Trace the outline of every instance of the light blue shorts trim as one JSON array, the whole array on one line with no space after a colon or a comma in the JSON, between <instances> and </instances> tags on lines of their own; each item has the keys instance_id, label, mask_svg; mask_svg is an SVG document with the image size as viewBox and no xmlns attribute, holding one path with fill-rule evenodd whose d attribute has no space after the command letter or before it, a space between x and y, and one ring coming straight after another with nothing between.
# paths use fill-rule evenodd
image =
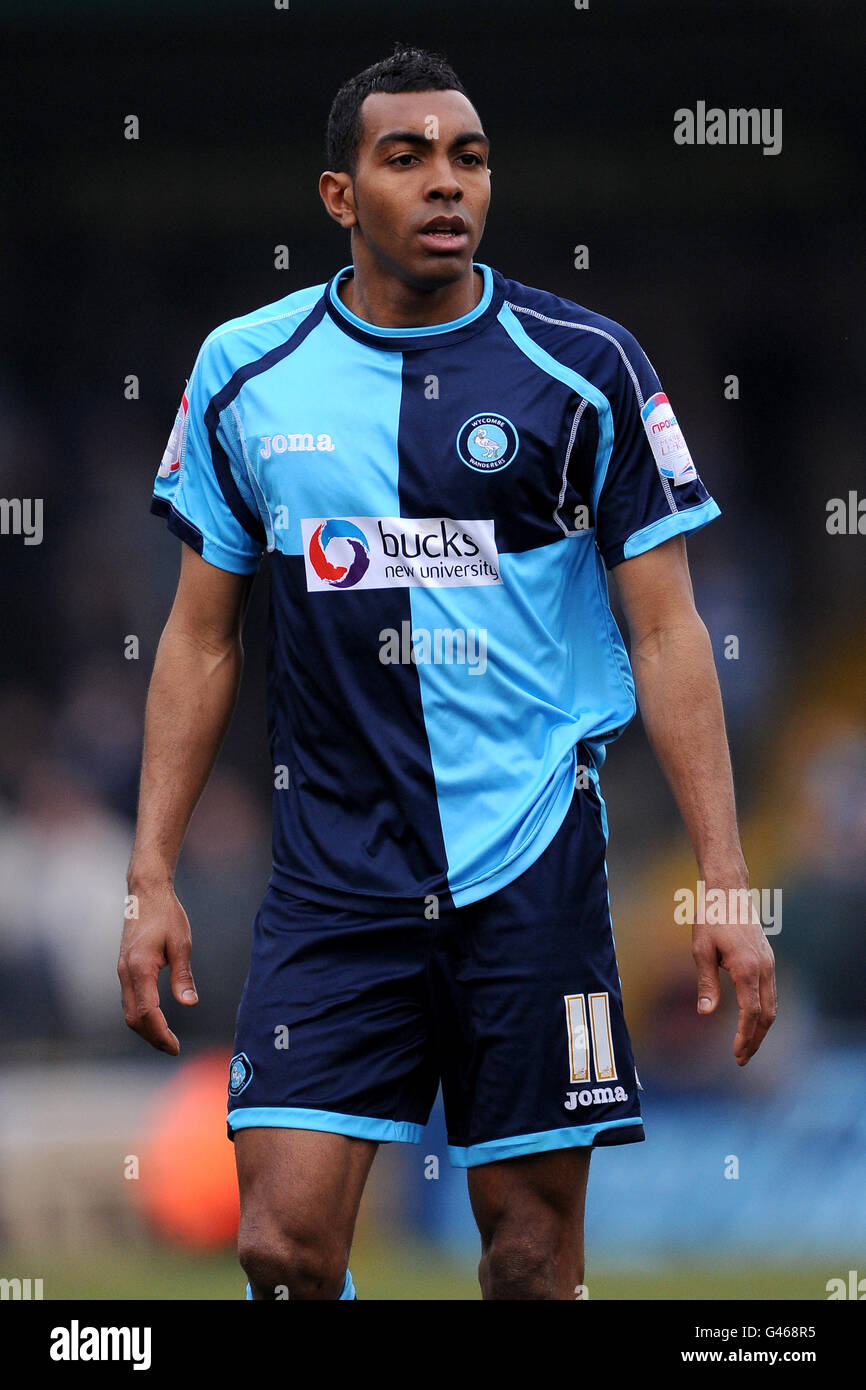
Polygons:
<instances>
[{"instance_id":1,"label":"light blue shorts trim","mask_svg":"<svg viewBox=\"0 0 866 1390\"><path fill-rule=\"evenodd\" d=\"M463 1148L448 1145L449 1162L456 1167L472 1167L514 1157L566 1148L591 1146L597 1134L601 1131L623 1126L642 1127L643 1121L640 1116L617 1119L580 1126L575 1126L489 1141Z\"/></svg>"},{"instance_id":2,"label":"light blue shorts trim","mask_svg":"<svg viewBox=\"0 0 866 1390\"><path fill-rule=\"evenodd\" d=\"M382 1142L397 1141L419 1143L424 1127L416 1123L394 1121L383 1118L358 1116L322 1110L293 1107L242 1107L229 1111L227 1118L228 1127L234 1131L252 1127L293 1128L338 1133L348 1136Z\"/></svg>"}]
</instances>

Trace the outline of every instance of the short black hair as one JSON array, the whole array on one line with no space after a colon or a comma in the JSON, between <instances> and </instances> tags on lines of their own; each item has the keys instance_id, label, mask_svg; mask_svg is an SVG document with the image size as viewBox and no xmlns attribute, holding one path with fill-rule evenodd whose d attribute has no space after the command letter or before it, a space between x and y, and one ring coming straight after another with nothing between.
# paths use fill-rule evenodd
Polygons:
<instances>
[{"instance_id":1,"label":"short black hair","mask_svg":"<svg viewBox=\"0 0 866 1390\"><path fill-rule=\"evenodd\" d=\"M361 105L367 96L375 92L392 93L455 90L467 95L461 82L443 55L396 42L391 55L368 67L345 82L338 91L330 110L327 125L327 152L328 168L335 172L347 172L354 177L362 134Z\"/></svg>"}]
</instances>

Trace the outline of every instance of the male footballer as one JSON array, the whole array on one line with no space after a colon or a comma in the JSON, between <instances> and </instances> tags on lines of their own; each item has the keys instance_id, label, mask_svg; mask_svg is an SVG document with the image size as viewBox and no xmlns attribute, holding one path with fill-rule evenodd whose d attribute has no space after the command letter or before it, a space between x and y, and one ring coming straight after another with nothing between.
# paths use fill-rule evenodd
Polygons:
<instances>
[{"instance_id":1,"label":"male footballer","mask_svg":"<svg viewBox=\"0 0 866 1390\"><path fill-rule=\"evenodd\" d=\"M147 704L138 825L128 878L140 915L125 924L119 963L126 1022L152 1045L175 1056L180 1047L159 1006L158 974L167 964L176 1001L195 1004L188 919L172 888L180 846L232 715L242 672L242 621L254 575L269 553L268 727L274 770L273 871L254 922L250 969L239 1008L228 1085L228 1136L234 1141L241 1201L240 1257L252 1299L354 1299L349 1257L362 1191L380 1142L418 1142L441 1083L451 1164L464 1168L481 1240L480 1283L484 1299L572 1300L583 1281L583 1210L592 1148L643 1140L638 1080L623 1011L608 902L605 807L598 780L607 747L634 717L636 691L651 743L676 796L707 889L747 889L718 684L708 634L694 607L683 537L720 514L698 476L668 398L640 345L619 323L474 260L490 203L489 139L455 72L438 55L400 47L341 87L329 114L327 170L318 184L327 213L350 233L351 263L323 282L221 325L201 346L156 482L152 508L184 543L178 591L158 648ZM774 958L757 919L692 929L701 1014L718 1006L720 965L731 974L739 1009L733 1052L739 1066L753 1057L775 1016ZM630 634L631 661L608 604L607 571L613 572Z\"/></svg>"}]
</instances>

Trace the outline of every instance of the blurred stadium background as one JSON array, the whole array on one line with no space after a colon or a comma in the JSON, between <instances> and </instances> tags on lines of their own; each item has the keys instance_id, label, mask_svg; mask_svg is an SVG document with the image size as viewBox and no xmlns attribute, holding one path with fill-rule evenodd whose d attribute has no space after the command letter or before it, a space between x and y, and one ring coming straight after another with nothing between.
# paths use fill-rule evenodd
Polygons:
<instances>
[{"instance_id":1,"label":"blurred stadium background","mask_svg":"<svg viewBox=\"0 0 866 1390\"><path fill-rule=\"evenodd\" d=\"M389 51L395 38L444 50L462 77L493 140L494 199L479 259L624 321L647 350L676 406L696 461L725 516L689 545L698 600L712 636L727 706L744 837L754 885L784 894L777 953L782 1013L759 1056L743 1073L732 1063L733 1010L698 1021L687 928L673 924L673 892L697 877L687 843L638 721L610 753L603 782L611 820L610 873L620 968L642 1081L648 1143L594 1155L588 1209L590 1298L824 1298L827 1279L866 1269L866 955L861 944L866 894L866 539L826 532L826 501L863 486L862 82L854 33L857 5L811 1L720 6L593 0L587 12L562 1L350 5L347 0L126 5L81 1L3 7L5 349L0 364L0 493L45 498L43 543L2 536L0 663L0 1276L43 1278L45 1298L241 1298L244 1280L233 1256L233 1153L223 1134L224 1070L247 960L249 928L269 870L269 792L262 667L268 575L258 578L246 630L247 676L231 734L188 835L177 886L193 926L198 1009L167 1009L184 1048L180 1062L152 1053L123 1026L115 975L147 678L176 580L180 546L148 512L151 483L201 339L221 321L324 278L350 258L344 236L327 221L316 192L329 101L342 79ZM352 1268L362 1298L474 1299L476 1240L462 1175L449 1170L438 1109L420 1145L382 1147L364 1203ZM783 108L783 150L675 147L672 112L696 104ZM140 117L140 140L123 139L126 115ZM573 269L575 245L589 246L590 269ZM290 269L274 269L275 245L290 247ZM140 378L140 399L124 399L127 375ZM724 397L728 375L739 377L739 400ZM739 658L725 659L728 636L739 637Z\"/></svg>"}]
</instances>

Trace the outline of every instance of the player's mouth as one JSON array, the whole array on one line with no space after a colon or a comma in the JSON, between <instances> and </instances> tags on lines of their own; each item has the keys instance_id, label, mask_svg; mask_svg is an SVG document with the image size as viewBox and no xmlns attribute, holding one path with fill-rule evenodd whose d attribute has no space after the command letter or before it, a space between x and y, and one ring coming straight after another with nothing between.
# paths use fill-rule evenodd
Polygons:
<instances>
[{"instance_id":1,"label":"player's mouth","mask_svg":"<svg viewBox=\"0 0 866 1390\"><path fill-rule=\"evenodd\" d=\"M430 220L419 232L420 239L428 248L438 252L447 252L454 253L464 250L468 243L468 234L464 218L457 216L439 216Z\"/></svg>"}]
</instances>

